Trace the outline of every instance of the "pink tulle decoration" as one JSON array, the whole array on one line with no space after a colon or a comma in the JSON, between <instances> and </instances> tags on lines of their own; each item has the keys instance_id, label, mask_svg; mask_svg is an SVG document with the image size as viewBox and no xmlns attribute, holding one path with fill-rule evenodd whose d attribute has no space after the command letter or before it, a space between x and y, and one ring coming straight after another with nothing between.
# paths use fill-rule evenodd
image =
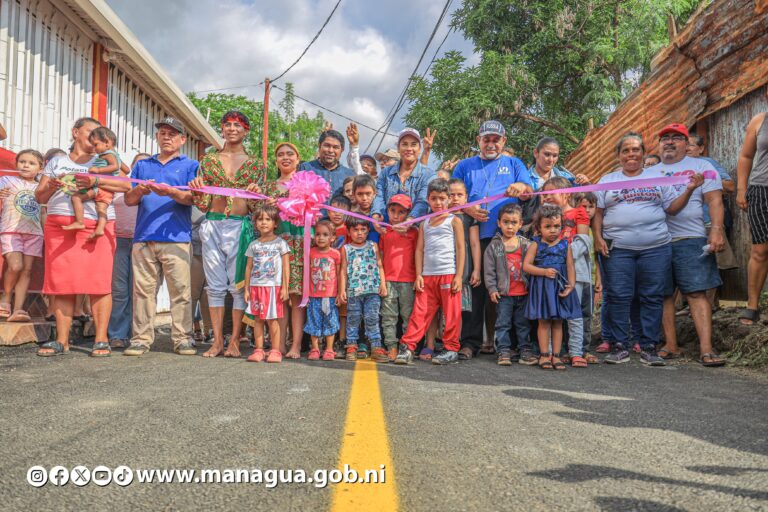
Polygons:
<instances>
[{"instance_id":1,"label":"pink tulle decoration","mask_svg":"<svg viewBox=\"0 0 768 512\"><path fill-rule=\"evenodd\" d=\"M315 223L322 215L320 209L330 195L330 186L326 180L311 171L299 171L285 185L289 192L288 197L277 200L281 218L297 226L305 226L305 214L311 214L311 224Z\"/></svg>"}]
</instances>

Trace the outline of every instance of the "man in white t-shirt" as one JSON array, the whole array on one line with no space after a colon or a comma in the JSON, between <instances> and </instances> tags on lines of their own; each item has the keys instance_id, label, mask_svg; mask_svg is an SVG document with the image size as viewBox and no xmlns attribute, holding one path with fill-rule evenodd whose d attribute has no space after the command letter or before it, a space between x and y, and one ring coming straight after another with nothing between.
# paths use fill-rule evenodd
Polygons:
<instances>
[{"instance_id":1,"label":"man in white t-shirt","mask_svg":"<svg viewBox=\"0 0 768 512\"><path fill-rule=\"evenodd\" d=\"M662 358L673 358L679 353L675 329L674 291L677 287L686 296L699 339L701 352L700 362L706 366L723 366L724 360L714 352L712 345L712 310L705 291L722 285L714 253L724 250L724 209L722 199L722 184L719 175L708 161L686 156L689 133L684 125L675 123L667 126L659 132L659 151L662 161L644 172L650 177L681 176L706 173L707 178L702 186L694 191L686 207L675 216L667 216L667 224L672 240L672 274L665 296L663 325L666 343L659 353ZM704 219L704 204L708 205L711 221L711 231L707 237ZM677 192L681 194L687 185L677 185Z\"/></svg>"}]
</instances>

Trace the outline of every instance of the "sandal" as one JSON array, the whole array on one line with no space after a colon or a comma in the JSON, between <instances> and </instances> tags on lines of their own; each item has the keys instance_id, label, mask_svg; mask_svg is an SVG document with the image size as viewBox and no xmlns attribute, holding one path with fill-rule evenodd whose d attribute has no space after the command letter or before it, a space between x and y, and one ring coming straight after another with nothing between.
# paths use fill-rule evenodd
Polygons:
<instances>
[{"instance_id":1,"label":"sandal","mask_svg":"<svg viewBox=\"0 0 768 512\"><path fill-rule=\"evenodd\" d=\"M588 363L586 359L580 356L573 356L571 359L571 366L573 367L580 368L584 368L588 367Z\"/></svg>"},{"instance_id":2,"label":"sandal","mask_svg":"<svg viewBox=\"0 0 768 512\"><path fill-rule=\"evenodd\" d=\"M255 349L254 351L247 359L248 362L260 362L264 361L265 357L265 353L263 349Z\"/></svg>"},{"instance_id":3,"label":"sandal","mask_svg":"<svg viewBox=\"0 0 768 512\"><path fill-rule=\"evenodd\" d=\"M560 357L553 356L552 359L552 366L553 364L555 370L565 370L566 366L563 362Z\"/></svg>"},{"instance_id":4,"label":"sandal","mask_svg":"<svg viewBox=\"0 0 768 512\"><path fill-rule=\"evenodd\" d=\"M311 361L316 361L320 360L320 350L318 349L311 349L308 354L307 359Z\"/></svg>"},{"instance_id":5,"label":"sandal","mask_svg":"<svg viewBox=\"0 0 768 512\"><path fill-rule=\"evenodd\" d=\"M431 361L434 355L434 350L429 348L425 347L420 351L419 357L420 360L425 361Z\"/></svg>"},{"instance_id":6,"label":"sandal","mask_svg":"<svg viewBox=\"0 0 768 512\"><path fill-rule=\"evenodd\" d=\"M588 364L599 364L600 362L599 358L593 354L591 353L585 353L584 358Z\"/></svg>"},{"instance_id":7,"label":"sandal","mask_svg":"<svg viewBox=\"0 0 768 512\"><path fill-rule=\"evenodd\" d=\"M332 350L327 350L322 353L322 357L321 357L323 361L331 361L335 360L336 356L336 353Z\"/></svg>"},{"instance_id":8,"label":"sandal","mask_svg":"<svg viewBox=\"0 0 768 512\"><path fill-rule=\"evenodd\" d=\"M465 346L459 350L458 357L459 355L459 360L471 360L474 356L472 348L468 346Z\"/></svg>"},{"instance_id":9,"label":"sandal","mask_svg":"<svg viewBox=\"0 0 768 512\"><path fill-rule=\"evenodd\" d=\"M23 309L18 309L11 314L7 319L8 322L30 322L31 318L29 314Z\"/></svg>"},{"instance_id":10,"label":"sandal","mask_svg":"<svg viewBox=\"0 0 768 512\"><path fill-rule=\"evenodd\" d=\"M598 353L610 353L611 351L611 347L610 343L606 342L602 342L597 346L596 351Z\"/></svg>"},{"instance_id":11,"label":"sandal","mask_svg":"<svg viewBox=\"0 0 768 512\"><path fill-rule=\"evenodd\" d=\"M657 351L658 356L665 360L671 360L678 359L682 357L682 352L672 352L671 350L663 348Z\"/></svg>"},{"instance_id":12,"label":"sandal","mask_svg":"<svg viewBox=\"0 0 768 512\"><path fill-rule=\"evenodd\" d=\"M11 307L12 307L10 303L0 303L0 318L8 318L11 314Z\"/></svg>"},{"instance_id":13,"label":"sandal","mask_svg":"<svg viewBox=\"0 0 768 512\"><path fill-rule=\"evenodd\" d=\"M107 357L111 356L111 348L108 342L96 342L93 346L89 357ZM96 353L98 352L107 352L105 353Z\"/></svg>"},{"instance_id":14,"label":"sandal","mask_svg":"<svg viewBox=\"0 0 768 512\"><path fill-rule=\"evenodd\" d=\"M538 365L541 369L547 370L551 370L553 367L551 353L540 353Z\"/></svg>"},{"instance_id":15,"label":"sandal","mask_svg":"<svg viewBox=\"0 0 768 512\"><path fill-rule=\"evenodd\" d=\"M760 314L759 310L747 308L741 311L738 317L741 324L747 326L752 326L760 320ZM2 316L1 309L2 305L0 303L0 316ZM748 319L749 323L743 321Z\"/></svg>"},{"instance_id":16,"label":"sandal","mask_svg":"<svg viewBox=\"0 0 768 512\"><path fill-rule=\"evenodd\" d=\"M66 350L63 345L57 341L50 341L43 344L39 347L37 351L37 355L43 357L48 357L61 355L66 354L70 351L67 347ZM43 350L52 350L52 352L43 352Z\"/></svg>"},{"instance_id":17,"label":"sandal","mask_svg":"<svg viewBox=\"0 0 768 512\"><path fill-rule=\"evenodd\" d=\"M714 353L705 353L700 356L699 361L703 366L708 367L720 367L725 365L726 361L720 356Z\"/></svg>"},{"instance_id":18,"label":"sandal","mask_svg":"<svg viewBox=\"0 0 768 512\"><path fill-rule=\"evenodd\" d=\"M278 350L270 350L267 357L267 362L270 363L279 363L281 362L283 358L282 353Z\"/></svg>"}]
</instances>

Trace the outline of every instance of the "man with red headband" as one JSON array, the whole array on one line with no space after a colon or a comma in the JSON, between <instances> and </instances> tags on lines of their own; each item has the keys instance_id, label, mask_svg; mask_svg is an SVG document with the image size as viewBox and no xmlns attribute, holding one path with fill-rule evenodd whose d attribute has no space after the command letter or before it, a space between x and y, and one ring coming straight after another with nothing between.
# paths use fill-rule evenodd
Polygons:
<instances>
[{"instance_id":1,"label":"man with red headband","mask_svg":"<svg viewBox=\"0 0 768 512\"><path fill-rule=\"evenodd\" d=\"M242 112L230 111L223 115L221 122L221 132L225 143L222 150L208 153L200 162L198 177L189 183L195 205L207 215L200 228L200 236L203 246L203 266L207 282L208 300L214 336L213 345L203 356L214 357L222 353L224 346L223 321L226 295L228 290L233 298L232 324L233 330L230 343L224 355L228 357L240 357L239 342L244 312L246 306L243 293L237 290L244 285L245 256L244 252L255 237L250 218L248 201L244 199L203 193L194 190L207 185L260 192L266 177L266 169L259 158L248 155L243 143L250 130L250 122Z\"/></svg>"}]
</instances>

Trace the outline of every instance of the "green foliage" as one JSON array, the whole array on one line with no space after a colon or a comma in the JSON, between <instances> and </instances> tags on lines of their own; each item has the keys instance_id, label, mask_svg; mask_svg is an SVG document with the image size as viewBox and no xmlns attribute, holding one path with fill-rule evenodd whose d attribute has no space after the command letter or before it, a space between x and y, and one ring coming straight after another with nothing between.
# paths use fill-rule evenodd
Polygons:
<instances>
[{"instance_id":1,"label":"green foliage","mask_svg":"<svg viewBox=\"0 0 768 512\"><path fill-rule=\"evenodd\" d=\"M302 160L312 160L317 150L317 139L323 127L324 119L321 113L311 118L307 112L295 113L295 101L292 84L286 84L286 95L275 110L273 103L269 115L268 164L271 175L276 176L274 149L279 142L289 141L297 146ZM239 110L247 116L251 123L251 131L245 142L245 148L248 153L261 156L263 124L263 102L254 100L241 95L210 93L201 98L190 92L188 96L215 131L220 132L220 121L223 114L230 110Z\"/></svg>"},{"instance_id":2,"label":"green foliage","mask_svg":"<svg viewBox=\"0 0 768 512\"><path fill-rule=\"evenodd\" d=\"M699 4L697 0L465 0L454 16L452 24L474 43L481 62L467 67L465 58L457 52L449 52L434 63L428 80L414 76L408 94L411 105L405 121L418 128L433 127L438 130L434 151L443 157L456 157L470 152L479 124L489 118L498 118L508 129L509 145L528 160L536 140L545 135L557 137L566 153L586 135L588 119L592 118L596 126L604 122L621 100L648 75L652 56L668 43L667 18L671 13L681 25Z\"/></svg>"}]
</instances>

